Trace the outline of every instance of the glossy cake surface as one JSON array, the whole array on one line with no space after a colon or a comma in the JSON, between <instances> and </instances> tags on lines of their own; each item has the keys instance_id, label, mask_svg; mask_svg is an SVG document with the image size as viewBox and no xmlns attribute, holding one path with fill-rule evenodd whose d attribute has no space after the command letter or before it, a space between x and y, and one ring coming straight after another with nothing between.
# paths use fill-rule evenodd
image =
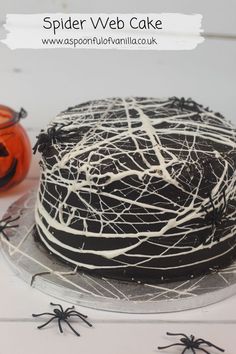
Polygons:
<instances>
[{"instance_id":1,"label":"glossy cake surface","mask_svg":"<svg viewBox=\"0 0 236 354\"><path fill-rule=\"evenodd\" d=\"M234 256L236 240L236 194L236 147L235 128L220 113L215 113L191 100L180 99L173 97L168 99L142 98L114 98L87 102L71 108L59 114L39 136L36 147L42 154L41 163L41 176L35 213L37 234L39 238L48 250L62 260L76 267L105 276L136 280L166 281L192 277L231 262Z\"/></svg>"}]
</instances>

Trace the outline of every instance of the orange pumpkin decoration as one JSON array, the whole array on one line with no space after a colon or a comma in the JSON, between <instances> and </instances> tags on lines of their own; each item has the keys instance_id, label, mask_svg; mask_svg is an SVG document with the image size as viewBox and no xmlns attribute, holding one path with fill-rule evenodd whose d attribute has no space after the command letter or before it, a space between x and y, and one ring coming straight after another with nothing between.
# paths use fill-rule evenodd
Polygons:
<instances>
[{"instance_id":1,"label":"orange pumpkin decoration","mask_svg":"<svg viewBox=\"0 0 236 354\"><path fill-rule=\"evenodd\" d=\"M23 109L18 113L14 111L10 108L2 105L0 105L0 191L6 190L12 186L17 184L22 181L25 177L29 169L31 158L31 147L29 139L23 127L20 125L19 120L25 117L26 113Z\"/></svg>"}]
</instances>

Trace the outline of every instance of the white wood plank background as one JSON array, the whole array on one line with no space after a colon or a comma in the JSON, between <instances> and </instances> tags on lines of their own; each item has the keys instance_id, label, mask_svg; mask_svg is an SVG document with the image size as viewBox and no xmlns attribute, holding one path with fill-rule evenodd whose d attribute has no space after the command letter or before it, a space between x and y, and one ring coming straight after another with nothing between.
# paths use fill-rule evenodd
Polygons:
<instances>
[{"instance_id":1,"label":"white wood plank background","mask_svg":"<svg viewBox=\"0 0 236 354\"><path fill-rule=\"evenodd\" d=\"M29 111L29 117L25 122L25 126L33 128L41 128L50 119L61 110L71 105L93 98L119 95L123 96L134 95L169 96L175 95L191 97L225 114L227 118L236 121L235 114L235 92L236 72L235 68L236 48L235 41L219 40L207 40L195 50L187 52L183 51L175 52L150 52L94 50L71 50L67 49L41 50L19 50L11 51L0 44L1 56L0 76L1 80L1 102L16 108L23 106Z\"/></svg>"}]
</instances>

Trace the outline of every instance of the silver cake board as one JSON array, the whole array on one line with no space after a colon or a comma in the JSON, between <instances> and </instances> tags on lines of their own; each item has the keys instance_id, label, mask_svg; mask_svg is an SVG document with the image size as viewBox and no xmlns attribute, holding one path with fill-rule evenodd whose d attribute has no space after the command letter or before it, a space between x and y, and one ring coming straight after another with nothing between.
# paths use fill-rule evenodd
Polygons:
<instances>
[{"instance_id":1,"label":"silver cake board","mask_svg":"<svg viewBox=\"0 0 236 354\"><path fill-rule=\"evenodd\" d=\"M30 191L11 205L4 217L19 217L17 228L7 229L8 240L2 234L0 238L2 251L6 259L18 276L34 287L47 294L67 302L96 309L128 313L158 313L179 311L201 307L218 302L231 296L236 293L236 262L216 272L192 279L164 284L142 284L99 277L86 274L61 262L48 252L39 242L35 242L33 231L35 225L34 212L36 197L36 191Z\"/></svg>"}]
</instances>

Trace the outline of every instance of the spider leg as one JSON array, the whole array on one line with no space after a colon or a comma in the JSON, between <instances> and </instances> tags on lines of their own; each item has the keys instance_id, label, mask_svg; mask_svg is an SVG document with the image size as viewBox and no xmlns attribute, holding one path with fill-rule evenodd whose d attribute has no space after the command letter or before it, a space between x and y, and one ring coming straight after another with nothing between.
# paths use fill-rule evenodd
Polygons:
<instances>
[{"instance_id":1,"label":"spider leg","mask_svg":"<svg viewBox=\"0 0 236 354\"><path fill-rule=\"evenodd\" d=\"M3 218L0 222L0 223L7 222L10 218L11 220L11 216L10 216Z\"/></svg>"},{"instance_id":2,"label":"spider leg","mask_svg":"<svg viewBox=\"0 0 236 354\"><path fill-rule=\"evenodd\" d=\"M168 332L165 334L172 336L182 336L186 338L187 339L189 339L188 336L182 333L172 333Z\"/></svg>"},{"instance_id":3,"label":"spider leg","mask_svg":"<svg viewBox=\"0 0 236 354\"><path fill-rule=\"evenodd\" d=\"M187 346L186 348L184 348L181 354L183 354L187 351L185 350L188 350ZM195 353L194 352L194 354L195 354Z\"/></svg>"},{"instance_id":4,"label":"spider leg","mask_svg":"<svg viewBox=\"0 0 236 354\"><path fill-rule=\"evenodd\" d=\"M56 314L52 313L42 313L40 314L32 314L32 317L37 317L45 315L50 315L54 316Z\"/></svg>"},{"instance_id":5,"label":"spider leg","mask_svg":"<svg viewBox=\"0 0 236 354\"><path fill-rule=\"evenodd\" d=\"M70 314L76 314L82 317L87 318L88 316L78 312L79 311L73 310L68 312Z\"/></svg>"},{"instance_id":6,"label":"spider leg","mask_svg":"<svg viewBox=\"0 0 236 354\"><path fill-rule=\"evenodd\" d=\"M73 122L70 122L66 124L61 126L62 128L67 127L73 124L71 123Z\"/></svg>"},{"instance_id":7,"label":"spider leg","mask_svg":"<svg viewBox=\"0 0 236 354\"><path fill-rule=\"evenodd\" d=\"M177 100L176 97L172 97L172 99L171 97L172 101L170 105L170 106L172 109Z\"/></svg>"},{"instance_id":8,"label":"spider leg","mask_svg":"<svg viewBox=\"0 0 236 354\"><path fill-rule=\"evenodd\" d=\"M62 319L58 318L58 324L60 332L63 333L63 330L61 324L61 320Z\"/></svg>"},{"instance_id":9,"label":"spider leg","mask_svg":"<svg viewBox=\"0 0 236 354\"><path fill-rule=\"evenodd\" d=\"M163 347L158 346L158 350L166 349L174 346L186 346L184 344L180 343L176 343L166 346L161 346Z\"/></svg>"},{"instance_id":10,"label":"spider leg","mask_svg":"<svg viewBox=\"0 0 236 354\"><path fill-rule=\"evenodd\" d=\"M57 318L57 316L53 316L52 318L42 325L41 325L36 328L40 329L46 326L55 319Z\"/></svg>"},{"instance_id":11,"label":"spider leg","mask_svg":"<svg viewBox=\"0 0 236 354\"><path fill-rule=\"evenodd\" d=\"M77 336L80 336L80 334L71 326L69 322L65 319L64 321L71 329Z\"/></svg>"},{"instance_id":12,"label":"spider leg","mask_svg":"<svg viewBox=\"0 0 236 354\"><path fill-rule=\"evenodd\" d=\"M196 342L194 343L201 344L206 342L204 339L200 338L194 341Z\"/></svg>"},{"instance_id":13,"label":"spider leg","mask_svg":"<svg viewBox=\"0 0 236 354\"><path fill-rule=\"evenodd\" d=\"M56 304L51 302L50 305L54 306L58 306L62 312L64 312L62 306L60 304Z\"/></svg>"},{"instance_id":14,"label":"spider leg","mask_svg":"<svg viewBox=\"0 0 236 354\"><path fill-rule=\"evenodd\" d=\"M16 216L18 217L13 218L9 217L7 223L6 221L6 225L10 223L11 222L16 221L20 219L20 216ZM9 220L9 218L10 218L11 220Z\"/></svg>"},{"instance_id":15,"label":"spider leg","mask_svg":"<svg viewBox=\"0 0 236 354\"><path fill-rule=\"evenodd\" d=\"M4 229L10 228L14 228L20 226L18 224L14 225L7 225L6 223L6 227L5 225Z\"/></svg>"},{"instance_id":16,"label":"spider leg","mask_svg":"<svg viewBox=\"0 0 236 354\"><path fill-rule=\"evenodd\" d=\"M72 310L76 307L73 306L68 308L65 310L65 313L68 313L68 311Z\"/></svg>"},{"instance_id":17,"label":"spider leg","mask_svg":"<svg viewBox=\"0 0 236 354\"><path fill-rule=\"evenodd\" d=\"M201 338L200 338L196 341L199 345L199 343L201 344L205 344L209 346L209 347L213 347L218 350L222 352L224 352L224 349L221 348L217 346L212 343Z\"/></svg>"},{"instance_id":18,"label":"spider leg","mask_svg":"<svg viewBox=\"0 0 236 354\"><path fill-rule=\"evenodd\" d=\"M188 102L183 96L180 100L180 109L183 110L184 108L188 109L188 106L187 106ZM185 107L186 105L187 107Z\"/></svg>"},{"instance_id":19,"label":"spider leg","mask_svg":"<svg viewBox=\"0 0 236 354\"><path fill-rule=\"evenodd\" d=\"M60 127L56 129L56 132L58 132L62 131L65 126L63 125L60 126ZM66 126L67 126L67 125L66 124Z\"/></svg>"},{"instance_id":20,"label":"spider leg","mask_svg":"<svg viewBox=\"0 0 236 354\"><path fill-rule=\"evenodd\" d=\"M3 229L1 232L4 237L5 237L7 241L10 241L8 236L4 231Z\"/></svg>"},{"instance_id":21,"label":"spider leg","mask_svg":"<svg viewBox=\"0 0 236 354\"><path fill-rule=\"evenodd\" d=\"M37 151L40 144L39 145L39 141L38 139L32 149L33 150L33 154L36 154ZM36 138L38 138L37 136Z\"/></svg>"},{"instance_id":22,"label":"spider leg","mask_svg":"<svg viewBox=\"0 0 236 354\"><path fill-rule=\"evenodd\" d=\"M82 321L86 323L89 327L92 327L92 324L88 322L85 318L77 314L71 314L68 316L72 317L70 316L76 316L80 318L81 320L82 318Z\"/></svg>"}]
</instances>

